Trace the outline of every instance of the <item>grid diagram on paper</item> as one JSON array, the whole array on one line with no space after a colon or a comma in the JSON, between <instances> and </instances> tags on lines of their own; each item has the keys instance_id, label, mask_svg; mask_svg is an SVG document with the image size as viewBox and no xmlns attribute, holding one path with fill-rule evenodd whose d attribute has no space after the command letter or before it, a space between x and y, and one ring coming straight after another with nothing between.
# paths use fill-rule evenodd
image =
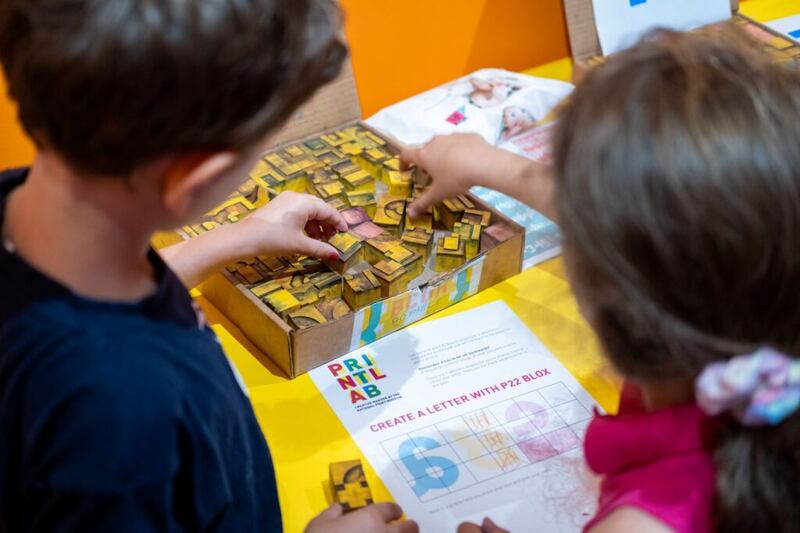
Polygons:
<instances>
[{"instance_id":1,"label":"grid diagram on paper","mask_svg":"<svg viewBox=\"0 0 800 533\"><path fill-rule=\"evenodd\" d=\"M382 447L420 501L425 502L462 490L480 483L541 462L580 447L583 434L592 415L561 381L551 385L507 399L382 442Z\"/></svg>"}]
</instances>

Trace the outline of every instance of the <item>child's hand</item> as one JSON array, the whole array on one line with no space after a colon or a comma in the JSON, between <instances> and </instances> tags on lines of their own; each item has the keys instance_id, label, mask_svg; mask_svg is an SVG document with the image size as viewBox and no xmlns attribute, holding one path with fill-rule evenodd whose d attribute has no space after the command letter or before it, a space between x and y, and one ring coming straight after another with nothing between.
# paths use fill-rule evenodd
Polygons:
<instances>
[{"instance_id":1,"label":"child's hand","mask_svg":"<svg viewBox=\"0 0 800 533\"><path fill-rule=\"evenodd\" d=\"M230 226L232 236L247 257L262 255L278 256L287 255L302 255L326 259L339 258L335 248L325 242L338 231L347 231L347 224L339 212L319 198L310 195L284 191L264 207L256 211L235 225Z\"/></svg>"},{"instance_id":2,"label":"child's hand","mask_svg":"<svg viewBox=\"0 0 800 533\"><path fill-rule=\"evenodd\" d=\"M411 521L392 522L402 517L402 509L395 503L377 503L344 515L341 505L335 503L321 513L308 524L305 533L417 533L419 529L416 523Z\"/></svg>"},{"instance_id":3,"label":"child's hand","mask_svg":"<svg viewBox=\"0 0 800 533\"><path fill-rule=\"evenodd\" d=\"M508 531L499 527L490 519L486 517L480 526L476 524L467 522L460 524L457 530L457 533L509 533Z\"/></svg>"},{"instance_id":4,"label":"child's hand","mask_svg":"<svg viewBox=\"0 0 800 533\"><path fill-rule=\"evenodd\" d=\"M453 134L445 136L437 136L421 147L409 147L403 150L400 157L402 165L406 168L411 165L420 167L430 174L432 181L421 197L409 206L409 215L413 217L425 212L428 208L446 199L453 198L468 191L475 184L489 185L486 181L491 174L493 161L498 151L477 134Z\"/></svg>"},{"instance_id":5,"label":"child's hand","mask_svg":"<svg viewBox=\"0 0 800 533\"><path fill-rule=\"evenodd\" d=\"M187 287L194 287L215 271L238 260L261 255L301 255L334 259L339 257L337 252L331 245L324 241L333 235L336 230L347 231L347 225L340 213L320 199L313 196L284 191L267 205L235 224L225 225L197 237L160 250L161 255Z\"/></svg>"},{"instance_id":6,"label":"child's hand","mask_svg":"<svg viewBox=\"0 0 800 533\"><path fill-rule=\"evenodd\" d=\"M410 147L403 150L400 157L402 166L416 165L424 169L433 180L421 197L409 206L408 212L411 218L425 212L428 208L446 199L453 198L468 191L472 186L481 185L502 192L519 200L555 220L556 214L553 203L553 182L550 168L489 144L476 134L454 134L435 137L422 147Z\"/></svg>"}]
</instances>

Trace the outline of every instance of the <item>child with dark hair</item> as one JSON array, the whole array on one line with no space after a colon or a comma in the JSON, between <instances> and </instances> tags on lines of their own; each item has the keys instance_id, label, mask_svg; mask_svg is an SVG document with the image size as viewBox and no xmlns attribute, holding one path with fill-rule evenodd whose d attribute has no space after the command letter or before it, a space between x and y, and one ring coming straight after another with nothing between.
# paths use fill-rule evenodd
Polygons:
<instances>
[{"instance_id":1,"label":"child with dark hair","mask_svg":"<svg viewBox=\"0 0 800 533\"><path fill-rule=\"evenodd\" d=\"M587 531L796 532L800 523L800 330L797 308L800 280L800 74L774 64L743 44L741 35L692 36L666 32L657 34L590 73L561 112L554 141L554 174L523 159L495 149L470 136L440 138L419 149L408 150L403 159L426 168L433 175L433 185L410 211L421 210L474 184L487 185L516 196L557 219L564 233L564 261L579 306L614 367L627 379L617 416L596 416L586 432L585 449L588 465L602 477L598 512L586 526ZM483 525L465 524L460 531L502 531L488 519Z\"/></svg>"},{"instance_id":2,"label":"child with dark hair","mask_svg":"<svg viewBox=\"0 0 800 533\"><path fill-rule=\"evenodd\" d=\"M282 525L274 473L264 437L236 375L178 276L190 285L221 264L247 255L297 253L324 257L335 252L328 244L311 238L347 228L339 213L317 198L294 194L283 195L240 224L212 231L199 240L164 252L175 274L148 245L154 230L181 227L218 203L244 179L269 138L316 89L336 76L345 56L339 10L331 0L83 0L0 0L0 59L23 125L38 147L33 167L0 174L0 531L281 531ZM403 512L394 504L382 503L345 515L337 504L309 523L308 532L417 531L413 522L394 522Z\"/></svg>"}]
</instances>

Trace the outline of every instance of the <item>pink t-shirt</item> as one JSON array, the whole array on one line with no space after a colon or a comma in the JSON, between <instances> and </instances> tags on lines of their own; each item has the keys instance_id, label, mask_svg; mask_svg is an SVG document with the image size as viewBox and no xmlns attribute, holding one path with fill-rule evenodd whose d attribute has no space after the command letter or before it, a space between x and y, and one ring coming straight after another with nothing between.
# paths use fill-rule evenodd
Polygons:
<instances>
[{"instance_id":1,"label":"pink t-shirt","mask_svg":"<svg viewBox=\"0 0 800 533\"><path fill-rule=\"evenodd\" d=\"M696 533L713 531L713 508L715 493L715 468L709 451L709 443L717 425L715 420L704 415L694 403L646 413L637 389L626 386L620 404L619 414L615 416L596 415L588 427L585 439L585 453L588 464L593 471L602 476L597 514L585 527L585 532L612 512L623 507L635 507L660 520L677 532Z\"/></svg>"}]
</instances>

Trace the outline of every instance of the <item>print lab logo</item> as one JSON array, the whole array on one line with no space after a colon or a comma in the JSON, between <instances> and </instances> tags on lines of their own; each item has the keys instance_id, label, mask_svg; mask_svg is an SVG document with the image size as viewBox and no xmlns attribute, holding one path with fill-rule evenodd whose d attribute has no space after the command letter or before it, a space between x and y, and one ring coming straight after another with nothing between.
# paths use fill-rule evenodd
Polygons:
<instances>
[{"instance_id":1,"label":"print lab logo","mask_svg":"<svg viewBox=\"0 0 800 533\"><path fill-rule=\"evenodd\" d=\"M379 397L382 393L376 382L388 376L382 373L375 364L375 360L366 354L353 358L348 358L340 362L329 364L327 367L342 389L349 392L351 404Z\"/></svg>"}]
</instances>

